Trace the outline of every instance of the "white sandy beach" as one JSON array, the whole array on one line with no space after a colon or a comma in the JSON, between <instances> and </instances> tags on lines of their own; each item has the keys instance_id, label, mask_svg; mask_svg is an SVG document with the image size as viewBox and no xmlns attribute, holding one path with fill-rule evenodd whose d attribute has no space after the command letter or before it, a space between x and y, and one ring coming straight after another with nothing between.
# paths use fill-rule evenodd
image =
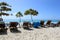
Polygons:
<instances>
[{"instance_id":1,"label":"white sandy beach","mask_svg":"<svg viewBox=\"0 0 60 40\"><path fill-rule=\"evenodd\" d=\"M21 31L21 34L20 32L16 33L11 33L9 29L8 30L6 35L0 35L0 40L60 40L60 27L56 27L54 28L48 27L50 28L43 28L39 29L31 28L34 30L25 30L22 28L18 28L19 31Z\"/></svg>"}]
</instances>

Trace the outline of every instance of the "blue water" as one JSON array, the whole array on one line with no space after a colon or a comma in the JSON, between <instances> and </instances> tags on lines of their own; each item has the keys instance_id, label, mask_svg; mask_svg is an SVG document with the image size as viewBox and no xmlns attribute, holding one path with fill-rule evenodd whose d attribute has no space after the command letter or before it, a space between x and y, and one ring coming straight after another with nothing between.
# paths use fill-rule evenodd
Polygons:
<instances>
[{"instance_id":1,"label":"blue water","mask_svg":"<svg viewBox=\"0 0 60 40\"><path fill-rule=\"evenodd\" d=\"M3 21L8 23L9 22L20 22L20 20L18 19L3 19ZM32 22L32 21L28 19L26 20L21 20L21 22L28 21L28 22ZM52 22L56 23L60 20L52 20ZM33 20L33 22L40 22L40 20L36 19L37 20ZM49 20L44 20L46 22Z\"/></svg>"}]
</instances>

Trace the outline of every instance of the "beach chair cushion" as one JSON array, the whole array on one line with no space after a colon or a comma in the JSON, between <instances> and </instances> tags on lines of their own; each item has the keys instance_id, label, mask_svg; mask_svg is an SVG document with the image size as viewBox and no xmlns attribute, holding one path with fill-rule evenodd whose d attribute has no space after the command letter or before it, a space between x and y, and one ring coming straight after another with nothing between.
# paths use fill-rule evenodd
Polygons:
<instances>
[{"instance_id":1,"label":"beach chair cushion","mask_svg":"<svg viewBox=\"0 0 60 40\"><path fill-rule=\"evenodd\" d=\"M24 22L23 25L24 26L28 26L28 22Z\"/></svg>"},{"instance_id":2,"label":"beach chair cushion","mask_svg":"<svg viewBox=\"0 0 60 40\"><path fill-rule=\"evenodd\" d=\"M33 22L33 26L34 28L38 28L39 25L40 27L40 23L38 22Z\"/></svg>"},{"instance_id":3,"label":"beach chair cushion","mask_svg":"<svg viewBox=\"0 0 60 40\"><path fill-rule=\"evenodd\" d=\"M17 22L10 22L10 27L15 27L19 24Z\"/></svg>"},{"instance_id":4,"label":"beach chair cushion","mask_svg":"<svg viewBox=\"0 0 60 40\"><path fill-rule=\"evenodd\" d=\"M0 28L5 28L5 23L4 22L0 22Z\"/></svg>"},{"instance_id":5,"label":"beach chair cushion","mask_svg":"<svg viewBox=\"0 0 60 40\"><path fill-rule=\"evenodd\" d=\"M31 23L29 22L24 22L23 24L23 28L27 28L27 29L31 28Z\"/></svg>"}]
</instances>

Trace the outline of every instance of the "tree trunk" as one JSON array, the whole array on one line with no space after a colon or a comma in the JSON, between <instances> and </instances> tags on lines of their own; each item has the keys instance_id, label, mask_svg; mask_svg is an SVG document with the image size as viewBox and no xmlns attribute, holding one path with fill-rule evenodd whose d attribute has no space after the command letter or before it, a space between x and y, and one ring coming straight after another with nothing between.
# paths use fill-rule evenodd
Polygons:
<instances>
[{"instance_id":1,"label":"tree trunk","mask_svg":"<svg viewBox=\"0 0 60 40\"><path fill-rule=\"evenodd\" d=\"M19 26L20 28L21 19L20 17Z\"/></svg>"},{"instance_id":2,"label":"tree trunk","mask_svg":"<svg viewBox=\"0 0 60 40\"><path fill-rule=\"evenodd\" d=\"M31 14L31 20L33 23L33 19Z\"/></svg>"}]
</instances>

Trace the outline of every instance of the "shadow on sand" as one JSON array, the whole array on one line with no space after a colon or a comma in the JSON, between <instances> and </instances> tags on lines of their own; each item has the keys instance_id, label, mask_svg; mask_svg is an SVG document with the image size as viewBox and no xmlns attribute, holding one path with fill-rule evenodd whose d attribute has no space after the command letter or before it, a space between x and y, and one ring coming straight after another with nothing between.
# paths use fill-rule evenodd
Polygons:
<instances>
[{"instance_id":1,"label":"shadow on sand","mask_svg":"<svg viewBox=\"0 0 60 40\"><path fill-rule=\"evenodd\" d=\"M26 30L30 30L28 31L34 30L29 28L24 28Z\"/></svg>"},{"instance_id":2,"label":"shadow on sand","mask_svg":"<svg viewBox=\"0 0 60 40\"><path fill-rule=\"evenodd\" d=\"M7 29L3 29L5 30L0 30L0 35L7 35Z\"/></svg>"},{"instance_id":3,"label":"shadow on sand","mask_svg":"<svg viewBox=\"0 0 60 40\"><path fill-rule=\"evenodd\" d=\"M20 33L22 32L17 29L10 29L10 32L15 33Z\"/></svg>"}]
</instances>

